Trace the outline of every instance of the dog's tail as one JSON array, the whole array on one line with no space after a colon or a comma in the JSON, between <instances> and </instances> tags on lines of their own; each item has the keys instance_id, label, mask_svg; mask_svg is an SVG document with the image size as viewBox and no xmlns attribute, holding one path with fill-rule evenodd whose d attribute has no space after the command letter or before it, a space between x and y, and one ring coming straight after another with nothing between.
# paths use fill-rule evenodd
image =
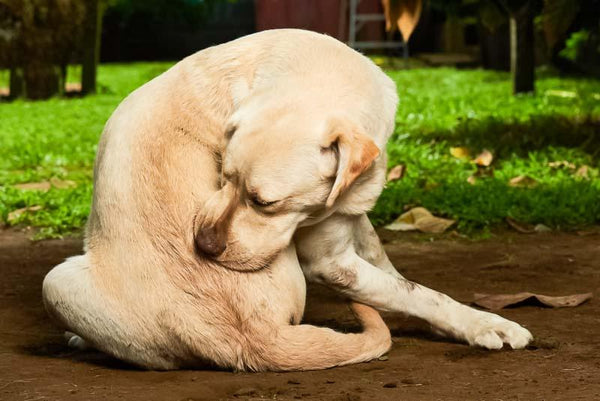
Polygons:
<instances>
[{"instance_id":1,"label":"dog's tail","mask_svg":"<svg viewBox=\"0 0 600 401\"><path fill-rule=\"evenodd\" d=\"M332 367L368 361L380 356L389 350L391 345L391 336L388 328L377 311L370 307L362 304L352 303L351 306L357 318L363 326L363 333L343 334L327 328L305 325L298 325L282 326L272 340L268 342L267 348L258 357L257 363L247 367L253 370L273 370L277 371L326 369Z\"/></svg>"}]
</instances>

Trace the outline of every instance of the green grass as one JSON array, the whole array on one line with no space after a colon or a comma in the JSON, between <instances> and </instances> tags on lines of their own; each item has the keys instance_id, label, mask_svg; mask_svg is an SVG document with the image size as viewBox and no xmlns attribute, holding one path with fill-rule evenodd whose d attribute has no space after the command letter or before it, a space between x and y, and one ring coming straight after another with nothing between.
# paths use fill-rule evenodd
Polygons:
<instances>
[{"instance_id":1,"label":"green grass","mask_svg":"<svg viewBox=\"0 0 600 401\"><path fill-rule=\"evenodd\" d=\"M19 101L0 104L0 221L11 225L30 225L42 228L37 237L56 237L78 230L84 225L89 212L92 193L92 169L98 140L106 121L119 103L128 93L167 69L172 63L139 63L123 65L101 65L98 76L99 94L83 98L57 98L46 101L31 102ZM51 188L48 192L18 190L12 186L18 183L47 181L53 177L76 182L78 187L71 189ZM8 221L9 212L30 206L42 206L39 211L22 213L18 218ZM78 81L78 69L69 69L68 81ZM6 80L0 83L6 85Z\"/></svg>"},{"instance_id":2,"label":"green grass","mask_svg":"<svg viewBox=\"0 0 600 401\"><path fill-rule=\"evenodd\" d=\"M503 222L507 216L526 223L540 223L556 228L569 229L600 222L600 182L598 169L600 152L600 82L596 80L558 78L549 74L538 74L536 95L511 96L510 74L479 70L422 69L390 72L390 76L396 81L401 98L395 134L388 146L389 165L405 164L408 171L402 180L388 184L370 217L379 225L397 216L406 205L422 205L435 213L457 219L461 231L487 228ZM486 148L496 156L491 166L480 171L481 176L473 186L467 182L468 177L478 171L477 166L467 160L457 159L450 154L450 147L466 147L475 155ZM532 177L539 183L531 188L516 188L508 185L509 180L520 175ZM568 161L577 168L551 168L549 162ZM576 169L588 165L588 178L576 176Z\"/></svg>"},{"instance_id":3,"label":"green grass","mask_svg":"<svg viewBox=\"0 0 600 401\"><path fill-rule=\"evenodd\" d=\"M597 223L600 219L600 81L585 79L560 78L549 73L538 74L536 95L512 97L509 74L478 70L432 69L388 71L397 84L401 100L395 133L388 146L389 165L404 164L408 168L404 179L388 184L371 215L376 224L388 223L410 205L423 205L436 214L457 219L460 231L486 230L503 223L507 215L525 223L542 223L554 228L569 229ZM97 142L105 122L119 102L131 91L169 67L170 63L137 63L124 65L101 65L99 72L99 94L85 98L55 99L39 102L0 103L0 220L9 225L32 225L40 228L38 237L60 236L81 229L89 212L92 190L92 168ZM468 184L467 178L478 170L469 160L457 159L450 154L450 147L467 147L473 155L484 149L491 150L495 157L491 167L481 168L475 185ZM48 181L52 178L74 181L78 186L68 189L51 188L48 192L19 190L13 186L18 183ZM507 185L510 178L525 174L535 179L538 184L530 188L518 188ZM39 205L39 210L26 212L8 221L9 213L17 209ZM552 168L547 163L564 159L577 167ZM588 166L588 178L576 176L575 171L582 166ZM79 70L71 69L68 79L76 82ZM0 86L6 86L7 74L0 72Z\"/></svg>"}]
</instances>

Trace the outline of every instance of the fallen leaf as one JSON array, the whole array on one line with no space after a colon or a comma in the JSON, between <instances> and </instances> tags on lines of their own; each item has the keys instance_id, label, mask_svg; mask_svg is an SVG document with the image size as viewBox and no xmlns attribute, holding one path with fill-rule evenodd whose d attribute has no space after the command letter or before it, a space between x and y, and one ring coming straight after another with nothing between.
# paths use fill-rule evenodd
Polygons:
<instances>
[{"instance_id":1,"label":"fallen leaf","mask_svg":"<svg viewBox=\"0 0 600 401\"><path fill-rule=\"evenodd\" d=\"M490 166L493 160L493 156L491 152L487 150L485 150L479 154L472 162L479 166L486 167Z\"/></svg>"},{"instance_id":2,"label":"fallen leaf","mask_svg":"<svg viewBox=\"0 0 600 401\"><path fill-rule=\"evenodd\" d=\"M513 178L509 181L509 185L513 187L531 187L536 185L538 181L531 177L524 175L520 175L518 176Z\"/></svg>"},{"instance_id":3,"label":"fallen leaf","mask_svg":"<svg viewBox=\"0 0 600 401\"><path fill-rule=\"evenodd\" d=\"M455 223L455 221L450 219L446 219L434 216L426 209L422 207L416 207L403 214L392 223L384 227L387 229L394 231L411 231L416 230L428 233L441 233Z\"/></svg>"},{"instance_id":4,"label":"fallen leaf","mask_svg":"<svg viewBox=\"0 0 600 401\"><path fill-rule=\"evenodd\" d=\"M470 158L470 154L468 149L464 147L451 147L450 150L450 154L454 157L460 159L468 159Z\"/></svg>"},{"instance_id":5,"label":"fallen leaf","mask_svg":"<svg viewBox=\"0 0 600 401\"><path fill-rule=\"evenodd\" d=\"M589 168L587 165L583 165L575 172L575 176L580 177L585 179L589 179Z\"/></svg>"},{"instance_id":6,"label":"fallen leaf","mask_svg":"<svg viewBox=\"0 0 600 401\"><path fill-rule=\"evenodd\" d=\"M400 179L403 178L406 168L404 165L397 165L394 167L388 172L387 179L388 182L395 181Z\"/></svg>"},{"instance_id":7,"label":"fallen leaf","mask_svg":"<svg viewBox=\"0 0 600 401\"><path fill-rule=\"evenodd\" d=\"M41 182L23 183L19 184L15 184L14 187L20 190L27 190L48 191L51 187L51 183L47 181L43 181Z\"/></svg>"},{"instance_id":8,"label":"fallen leaf","mask_svg":"<svg viewBox=\"0 0 600 401\"><path fill-rule=\"evenodd\" d=\"M50 179L50 181L51 185L56 188L60 189L64 189L73 188L77 187L77 183L75 181L69 180L61 180L55 177L54 177Z\"/></svg>"},{"instance_id":9,"label":"fallen leaf","mask_svg":"<svg viewBox=\"0 0 600 401\"><path fill-rule=\"evenodd\" d=\"M15 184L14 187L21 190L32 190L43 191L45 192L54 187L58 189L63 189L74 188L78 185L75 181L67 180L62 180L55 177L52 177L49 181L45 181L28 183Z\"/></svg>"},{"instance_id":10,"label":"fallen leaf","mask_svg":"<svg viewBox=\"0 0 600 401\"><path fill-rule=\"evenodd\" d=\"M552 229L543 224L538 224L534 227L534 231L537 232L551 232L552 230Z\"/></svg>"},{"instance_id":11,"label":"fallen leaf","mask_svg":"<svg viewBox=\"0 0 600 401\"><path fill-rule=\"evenodd\" d=\"M400 222L396 220L395 221L383 227L385 228L385 229L393 231L415 231L416 227L412 224L401 222Z\"/></svg>"},{"instance_id":12,"label":"fallen leaf","mask_svg":"<svg viewBox=\"0 0 600 401\"><path fill-rule=\"evenodd\" d=\"M519 232L527 234L532 234L530 233L536 232L535 231L534 227L528 224L524 223L517 222L517 221L510 217L506 217L506 220L509 225L513 228Z\"/></svg>"},{"instance_id":13,"label":"fallen leaf","mask_svg":"<svg viewBox=\"0 0 600 401\"><path fill-rule=\"evenodd\" d=\"M475 184L477 180L477 178L473 175L472 175L467 178L467 182L472 185L476 185Z\"/></svg>"},{"instance_id":14,"label":"fallen leaf","mask_svg":"<svg viewBox=\"0 0 600 401\"><path fill-rule=\"evenodd\" d=\"M600 230L598 228L594 228L594 229L576 231L576 234L579 236L583 236L596 235L600 234Z\"/></svg>"},{"instance_id":15,"label":"fallen leaf","mask_svg":"<svg viewBox=\"0 0 600 401\"><path fill-rule=\"evenodd\" d=\"M460 233L455 230L453 230L448 234L454 237L460 238L463 239L467 239L468 237L467 235L463 234Z\"/></svg>"},{"instance_id":16,"label":"fallen leaf","mask_svg":"<svg viewBox=\"0 0 600 401\"><path fill-rule=\"evenodd\" d=\"M545 93L546 95L551 96L566 98L573 98L578 97L576 93L571 91L557 90L547 90Z\"/></svg>"},{"instance_id":17,"label":"fallen leaf","mask_svg":"<svg viewBox=\"0 0 600 401\"><path fill-rule=\"evenodd\" d=\"M38 205L33 205L35 206L30 206L14 210L9 213L7 217L7 222L11 223L15 222L23 213L34 212L42 209L42 207Z\"/></svg>"},{"instance_id":18,"label":"fallen leaf","mask_svg":"<svg viewBox=\"0 0 600 401\"><path fill-rule=\"evenodd\" d=\"M520 292L522 293L510 294L474 294L474 304L485 308L495 310L504 308L508 306L517 306L517 304L540 304L546 306L555 308L566 307L575 307L587 301L592 298L593 294L591 293L576 294L564 296L551 296L536 294L529 292Z\"/></svg>"},{"instance_id":19,"label":"fallen leaf","mask_svg":"<svg viewBox=\"0 0 600 401\"><path fill-rule=\"evenodd\" d=\"M549 162L548 165L553 168L557 168L564 167L571 169L575 169L576 167L574 164L564 160L562 161L557 161Z\"/></svg>"}]
</instances>

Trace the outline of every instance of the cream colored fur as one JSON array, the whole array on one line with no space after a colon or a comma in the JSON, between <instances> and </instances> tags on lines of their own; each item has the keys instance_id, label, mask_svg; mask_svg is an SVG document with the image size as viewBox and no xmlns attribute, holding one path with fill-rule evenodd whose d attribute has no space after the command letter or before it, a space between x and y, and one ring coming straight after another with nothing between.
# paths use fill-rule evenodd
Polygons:
<instances>
[{"instance_id":1,"label":"cream colored fur","mask_svg":"<svg viewBox=\"0 0 600 401\"><path fill-rule=\"evenodd\" d=\"M301 49L316 48L313 58L340 44L320 35L294 31L273 31L255 35L197 53L137 90L124 100L107 123L100 142L95 168L95 191L85 242L85 255L73 257L53 269L44 279L43 296L48 312L78 337L71 338L71 343L81 345L80 337L87 343L116 357L147 368L160 369L213 365L240 370L294 370L317 369L370 360L386 352L391 344L389 331L375 310L355 303L353 309L365 330L359 334L341 334L329 329L300 324L305 303L305 282L291 238L292 231L267 255L234 255L229 266L199 256L194 247L194 231L199 209L211 213L209 201L220 187L220 163L226 144L224 136L231 117L250 88L265 90L278 82L275 72ZM257 226L256 235L270 228ZM248 268L258 270L252 273L235 271Z\"/></svg>"},{"instance_id":2,"label":"cream colored fur","mask_svg":"<svg viewBox=\"0 0 600 401\"><path fill-rule=\"evenodd\" d=\"M94 198L86 235L85 255L74 257L53 269L44 280L44 301L49 312L80 339L112 355L144 367L162 369L211 364L241 370L298 370L323 368L373 359L390 347L389 332L374 308L416 315L430 322L437 330L479 346L498 349L505 342L516 348L524 347L532 337L526 329L496 315L473 310L444 295L405 280L390 263L365 214L378 198L385 181L385 143L393 130L397 100L395 84L369 60L330 37L299 30L273 30L252 35L192 55L130 95L112 115L101 138L96 164ZM305 278L330 285L360 303L352 305L365 330L360 334L340 334L328 329L299 324L304 306Z\"/></svg>"}]
</instances>

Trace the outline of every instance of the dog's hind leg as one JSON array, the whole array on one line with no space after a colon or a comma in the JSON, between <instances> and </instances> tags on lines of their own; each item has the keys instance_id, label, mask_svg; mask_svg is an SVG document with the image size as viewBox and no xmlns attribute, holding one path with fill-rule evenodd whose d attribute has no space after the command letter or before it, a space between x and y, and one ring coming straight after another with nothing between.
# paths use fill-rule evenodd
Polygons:
<instances>
[{"instance_id":1,"label":"dog's hind leg","mask_svg":"<svg viewBox=\"0 0 600 401\"><path fill-rule=\"evenodd\" d=\"M105 288L98 285L98 281L92 272L99 266L93 266L89 254L69 258L51 270L44 279L42 292L44 304L50 316L71 334L66 334L69 345L79 349L84 348L95 348L123 360L145 367L157 369L171 369L177 367L176 363L149 335L153 332L150 326L154 320L144 315L145 311L118 300L108 294Z\"/></svg>"},{"instance_id":2,"label":"dog's hind leg","mask_svg":"<svg viewBox=\"0 0 600 401\"><path fill-rule=\"evenodd\" d=\"M366 305L354 303L350 306L363 327L363 333L346 334L337 332L331 329L307 325L292 325L278 327L273 335L267 336L263 349L251 354L246 363L248 369L257 371L270 370L280 371L324 369L339 366L368 361L376 358L388 351L391 345L391 338L389 330L377 311Z\"/></svg>"},{"instance_id":3,"label":"dog's hind leg","mask_svg":"<svg viewBox=\"0 0 600 401\"><path fill-rule=\"evenodd\" d=\"M109 303L96 287L91 272L93 268L90 262L88 254L69 258L51 270L44 279L42 292L44 304L50 316L65 329L64 337L70 347L82 350L92 348L90 341L92 342L110 331L118 331L115 324L111 325Z\"/></svg>"}]
</instances>

